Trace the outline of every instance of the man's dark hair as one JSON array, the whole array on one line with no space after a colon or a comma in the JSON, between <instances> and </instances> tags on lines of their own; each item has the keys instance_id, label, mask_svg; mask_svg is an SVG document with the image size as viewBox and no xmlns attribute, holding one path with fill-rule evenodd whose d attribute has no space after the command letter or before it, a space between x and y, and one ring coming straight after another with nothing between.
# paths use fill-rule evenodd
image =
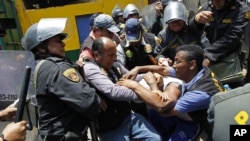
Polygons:
<instances>
[{"instance_id":1,"label":"man's dark hair","mask_svg":"<svg viewBox=\"0 0 250 141\"><path fill-rule=\"evenodd\" d=\"M186 61L190 61L195 60L197 64L198 70L202 69L204 56L204 52L202 48L200 46L192 44L187 44L189 45L183 45L176 48L176 52L181 51L185 51L186 53Z\"/></svg>"},{"instance_id":2,"label":"man's dark hair","mask_svg":"<svg viewBox=\"0 0 250 141\"><path fill-rule=\"evenodd\" d=\"M95 39L93 42L92 46L92 50L93 52L96 51L100 54L102 54L103 50L102 52L104 44L103 39L102 37L99 38Z\"/></svg>"}]
</instances>

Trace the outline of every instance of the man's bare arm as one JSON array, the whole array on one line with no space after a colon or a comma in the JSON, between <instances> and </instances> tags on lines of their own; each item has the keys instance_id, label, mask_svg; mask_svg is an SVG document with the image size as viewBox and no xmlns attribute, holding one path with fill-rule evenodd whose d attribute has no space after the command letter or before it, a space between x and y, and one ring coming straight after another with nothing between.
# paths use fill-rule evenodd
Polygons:
<instances>
[{"instance_id":1,"label":"man's bare arm","mask_svg":"<svg viewBox=\"0 0 250 141\"><path fill-rule=\"evenodd\" d=\"M148 72L149 71L158 73L164 76L168 76L170 75L170 71L171 67L160 66L156 65L146 65L144 66L137 66L128 72L127 74L123 75L123 78L128 79L133 79L135 78L137 74L142 73Z\"/></svg>"}]
</instances>

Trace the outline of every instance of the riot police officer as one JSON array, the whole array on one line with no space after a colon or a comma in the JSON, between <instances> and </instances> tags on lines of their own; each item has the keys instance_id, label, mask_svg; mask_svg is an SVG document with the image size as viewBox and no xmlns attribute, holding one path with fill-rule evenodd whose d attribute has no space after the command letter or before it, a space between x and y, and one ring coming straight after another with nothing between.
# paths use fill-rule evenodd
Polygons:
<instances>
[{"instance_id":1,"label":"riot police officer","mask_svg":"<svg viewBox=\"0 0 250 141\"><path fill-rule=\"evenodd\" d=\"M154 58L156 55L154 52L154 50L158 44L157 42L157 38L154 34L145 32L138 18L131 18L126 21L125 26L125 37L117 47L117 59L129 70L137 66L149 65L156 64L156 62ZM134 103L132 102L131 104L133 108L133 110L142 114L147 117L146 107L144 103L138 103L140 104Z\"/></svg>"},{"instance_id":2,"label":"riot police officer","mask_svg":"<svg viewBox=\"0 0 250 141\"><path fill-rule=\"evenodd\" d=\"M32 51L36 60L36 65L34 73L33 82L35 89L39 118L38 124L39 136L39 140L48 141L75 140L73 141L82 140L90 118L98 114L100 100L93 88L92 88L85 82L76 69L74 63L65 57L65 44L62 40L66 38L68 34L63 31L67 20L64 18L50 18L48 19L42 19L37 23L29 27L22 40L22 46L27 50Z\"/></svg>"},{"instance_id":3,"label":"riot police officer","mask_svg":"<svg viewBox=\"0 0 250 141\"><path fill-rule=\"evenodd\" d=\"M116 24L116 25L120 30L118 33L118 35L121 35L121 31L123 31L124 27L125 27L123 15L123 10L119 8L116 8L112 10L112 16Z\"/></svg>"},{"instance_id":4,"label":"riot police officer","mask_svg":"<svg viewBox=\"0 0 250 141\"><path fill-rule=\"evenodd\" d=\"M140 23L142 23L142 18L140 14L139 10L135 4L131 4L131 3L125 6L127 7L124 8L124 12L123 16L125 20L125 23L128 19L133 18L139 19ZM143 24L141 24L142 28L144 31L144 32L148 32L148 31L147 27ZM124 30L121 32L124 33Z\"/></svg>"},{"instance_id":5,"label":"riot police officer","mask_svg":"<svg viewBox=\"0 0 250 141\"><path fill-rule=\"evenodd\" d=\"M154 20L148 21L146 22L153 22L152 26L149 28L149 32L154 33L152 34L158 35L159 32L164 28L164 24L162 22L164 14L164 10L166 6L167 6L170 1L178 1L176 0L164 0L160 1L157 1L155 4L155 10L156 16L154 16L155 18Z\"/></svg>"},{"instance_id":6,"label":"riot police officer","mask_svg":"<svg viewBox=\"0 0 250 141\"><path fill-rule=\"evenodd\" d=\"M236 57L244 58L244 54L241 50L245 48L242 46L242 42L244 34L245 29L249 21L250 17L250 10L248 6L244 3L238 0L210 0L203 4L200 10L200 12L195 15L195 19L199 20L200 26L204 26L205 38L204 47L205 55L206 57L204 61L204 65L208 66L213 69L213 70L222 81L226 78L235 75L225 72L228 70L233 70L231 69L237 70L237 66L235 66L232 68L227 68L234 62L240 62L238 61L234 61L226 65L226 67L215 67L221 60L225 60L225 62L230 62L230 60L238 58ZM244 85L243 80L239 79L231 79L229 83L232 88L238 87ZM240 65L244 66L244 63L238 65L239 67ZM244 59L240 61L244 62ZM240 75L235 74L239 77ZM238 55L239 51L241 53ZM231 58L228 56L232 56Z\"/></svg>"},{"instance_id":7,"label":"riot police officer","mask_svg":"<svg viewBox=\"0 0 250 141\"><path fill-rule=\"evenodd\" d=\"M141 24L138 19L134 18L131 18L126 21L125 28L125 39L121 41L117 48L117 57L120 62L128 69L130 70L136 66L149 65L156 64L154 58L156 54L154 53L156 46L158 46L157 37L153 35L155 34L144 32L144 31Z\"/></svg>"},{"instance_id":8,"label":"riot police officer","mask_svg":"<svg viewBox=\"0 0 250 141\"><path fill-rule=\"evenodd\" d=\"M188 44L196 44L200 45L200 38L203 30L204 29L199 27L196 23L193 18L190 20L188 20L187 9L183 2L177 1L170 1L167 6L164 10L164 21L167 25L158 35L159 39L160 38L161 42L159 47L163 47L161 48L157 48L157 54L160 55L164 55L164 56L169 58L173 61L174 61L174 57L176 53L175 50L177 46Z\"/></svg>"},{"instance_id":9,"label":"riot police officer","mask_svg":"<svg viewBox=\"0 0 250 141\"><path fill-rule=\"evenodd\" d=\"M112 16L113 18L116 23L116 24L123 23L124 23L123 12L123 10L119 8L115 8L112 12Z\"/></svg>"},{"instance_id":10,"label":"riot police officer","mask_svg":"<svg viewBox=\"0 0 250 141\"><path fill-rule=\"evenodd\" d=\"M129 3L131 4L126 5L126 8L125 6L123 16L125 20L125 21L130 18L135 18L139 19L140 15L139 10L136 5Z\"/></svg>"}]
</instances>

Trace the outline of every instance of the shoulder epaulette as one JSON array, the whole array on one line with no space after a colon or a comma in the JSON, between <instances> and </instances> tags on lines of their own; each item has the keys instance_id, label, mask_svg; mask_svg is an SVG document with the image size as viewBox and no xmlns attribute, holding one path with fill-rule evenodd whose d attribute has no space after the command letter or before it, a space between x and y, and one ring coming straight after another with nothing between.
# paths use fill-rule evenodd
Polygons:
<instances>
[{"instance_id":1,"label":"shoulder epaulette","mask_svg":"<svg viewBox=\"0 0 250 141\"><path fill-rule=\"evenodd\" d=\"M155 37L155 40L158 45L160 45L162 41L161 38L157 37Z\"/></svg>"}]
</instances>

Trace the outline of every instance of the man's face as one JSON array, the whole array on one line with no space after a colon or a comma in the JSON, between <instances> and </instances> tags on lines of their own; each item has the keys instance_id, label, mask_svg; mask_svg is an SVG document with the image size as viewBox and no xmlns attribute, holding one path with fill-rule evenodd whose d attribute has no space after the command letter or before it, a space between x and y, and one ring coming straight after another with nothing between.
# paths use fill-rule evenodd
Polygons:
<instances>
[{"instance_id":1,"label":"man's face","mask_svg":"<svg viewBox=\"0 0 250 141\"><path fill-rule=\"evenodd\" d=\"M189 81L187 77L190 71L190 61L186 61L186 55L184 51L178 51L176 54L175 59L175 63L174 61L173 68L175 69L176 73L176 77L186 82L190 82Z\"/></svg>"},{"instance_id":2,"label":"man's face","mask_svg":"<svg viewBox=\"0 0 250 141\"><path fill-rule=\"evenodd\" d=\"M98 57L96 61L97 61L99 65L103 67L104 69L109 70L112 68L113 64L116 59L116 48L115 43L111 44L106 44L106 47L104 47L102 54L98 53Z\"/></svg>"},{"instance_id":3,"label":"man's face","mask_svg":"<svg viewBox=\"0 0 250 141\"><path fill-rule=\"evenodd\" d=\"M218 10L222 9L225 5L226 4L226 0L213 0L213 3L216 9Z\"/></svg>"},{"instance_id":4,"label":"man's face","mask_svg":"<svg viewBox=\"0 0 250 141\"><path fill-rule=\"evenodd\" d=\"M104 28L102 29L101 30L101 37L107 37L111 39L113 38L114 34L114 33Z\"/></svg>"}]
</instances>

